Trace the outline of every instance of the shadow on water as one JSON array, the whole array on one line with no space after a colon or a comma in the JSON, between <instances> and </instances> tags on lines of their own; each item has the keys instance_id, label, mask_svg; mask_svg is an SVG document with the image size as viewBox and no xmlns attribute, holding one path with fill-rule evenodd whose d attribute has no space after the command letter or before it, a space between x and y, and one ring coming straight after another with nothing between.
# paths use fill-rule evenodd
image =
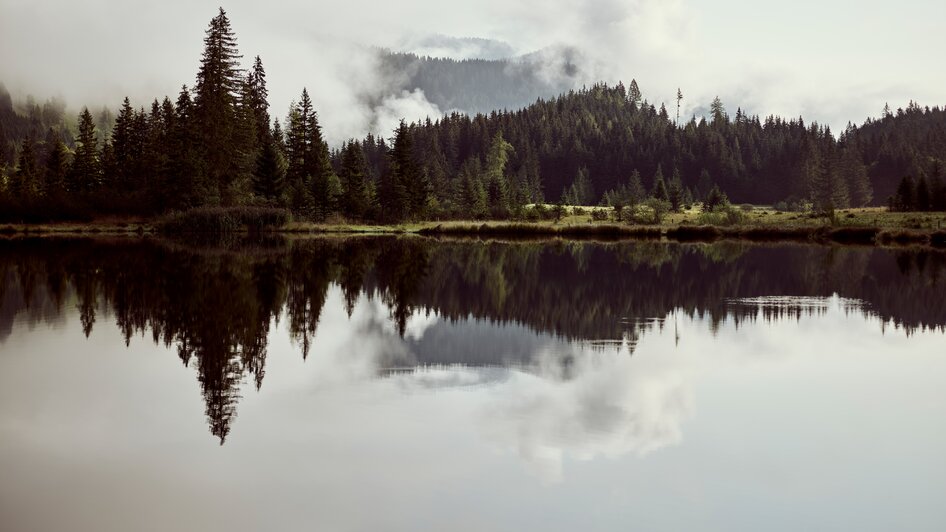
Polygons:
<instances>
[{"instance_id":1,"label":"shadow on water","mask_svg":"<svg viewBox=\"0 0 946 532\"><path fill-rule=\"evenodd\" d=\"M533 242L439 241L417 237L381 237L286 239L276 236L261 235L205 245L161 240L23 239L0 242L0 346L11 333L16 319L29 325L62 322L74 308L87 337L105 312L113 318L128 344L135 335L150 335L154 342L175 349L183 364L196 368L211 432L224 443L235 415L242 382L248 379L259 389L264 382L269 330L283 319L302 356L308 358L330 287L340 288L349 318L361 296L381 303L396 331L403 337L409 319L417 313L433 313L450 323L474 319L483 326L510 326L595 346L627 345L632 351L638 338L652 328L665 326L664 320L672 311L707 319L714 331L723 322L788 319L824 311L824 298L839 294L849 310L878 318L884 326L903 327L907 332L946 327L946 303L941 278L946 270L946 254L934 251L787 245L761 246L729 242L710 244L673 244L654 242ZM433 356L413 363L445 365L471 363L442 348ZM480 352L472 363L487 366L508 363ZM503 333L494 331L499 343Z\"/></svg>"}]
</instances>

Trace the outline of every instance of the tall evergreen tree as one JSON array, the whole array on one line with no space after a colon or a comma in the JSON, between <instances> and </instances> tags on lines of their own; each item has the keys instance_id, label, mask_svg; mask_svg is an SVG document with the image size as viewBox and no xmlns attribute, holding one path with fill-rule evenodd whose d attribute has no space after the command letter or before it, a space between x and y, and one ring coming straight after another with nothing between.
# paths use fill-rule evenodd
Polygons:
<instances>
[{"instance_id":1,"label":"tall evergreen tree","mask_svg":"<svg viewBox=\"0 0 946 532\"><path fill-rule=\"evenodd\" d=\"M37 167L32 138L28 136L23 142L18 159L16 170L8 184L8 189L12 196L21 199L32 199L37 197L41 194L42 188L40 182L40 175Z\"/></svg>"},{"instance_id":2,"label":"tall evergreen tree","mask_svg":"<svg viewBox=\"0 0 946 532\"><path fill-rule=\"evenodd\" d=\"M913 207L914 210L921 211L929 211L931 208L931 196L929 184L925 176L921 176L917 184L915 194L915 201Z\"/></svg>"},{"instance_id":3,"label":"tall evergreen tree","mask_svg":"<svg viewBox=\"0 0 946 532\"><path fill-rule=\"evenodd\" d=\"M646 198L647 194L642 181L640 172L636 169L634 169L629 180L629 196L630 204L637 204L642 202Z\"/></svg>"},{"instance_id":4,"label":"tall evergreen tree","mask_svg":"<svg viewBox=\"0 0 946 532\"><path fill-rule=\"evenodd\" d=\"M270 125L272 121L269 114L268 93L266 82L266 74L259 56L256 56L252 68L248 74L246 82L247 92L247 107L252 110L255 130L257 134L257 145L262 146L272 135Z\"/></svg>"},{"instance_id":5,"label":"tall evergreen tree","mask_svg":"<svg viewBox=\"0 0 946 532\"><path fill-rule=\"evenodd\" d=\"M60 195L65 191L67 176L69 170L68 155L67 149L58 134L51 148L48 148L48 153L46 161L46 177L47 193L52 194Z\"/></svg>"},{"instance_id":6,"label":"tall evergreen tree","mask_svg":"<svg viewBox=\"0 0 946 532\"><path fill-rule=\"evenodd\" d=\"M339 175L342 188L341 207L345 216L358 220L364 219L369 209L370 197L369 192L368 169L364 154L360 144L353 140L343 146L341 154L341 169Z\"/></svg>"},{"instance_id":7,"label":"tall evergreen tree","mask_svg":"<svg viewBox=\"0 0 946 532\"><path fill-rule=\"evenodd\" d=\"M661 201L669 202L669 194L666 185L661 166L658 165L654 180L654 184L652 193L652 197Z\"/></svg>"},{"instance_id":8,"label":"tall evergreen tree","mask_svg":"<svg viewBox=\"0 0 946 532\"><path fill-rule=\"evenodd\" d=\"M238 126L237 105L239 101L242 78L239 62L242 56L238 53L236 39L225 11L221 7L218 14L211 21L204 37L204 49L195 87L194 113L200 128L201 148L209 183L213 187L217 201L221 200L237 177L240 161L235 155L234 137Z\"/></svg>"},{"instance_id":9,"label":"tall evergreen tree","mask_svg":"<svg viewBox=\"0 0 946 532\"><path fill-rule=\"evenodd\" d=\"M679 212L683 206L684 200L684 192L682 183L682 179L678 168L674 168L674 169L670 183L667 189L668 201L670 202L671 208L674 212Z\"/></svg>"},{"instance_id":10,"label":"tall evergreen tree","mask_svg":"<svg viewBox=\"0 0 946 532\"><path fill-rule=\"evenodd\" d=\"M101 171L94 120L88 108L84 108L79 117L78 136L76 140L76 148L67 188L69 192L82 194L91 192L97 189L101 180Z\"/></svg>"},{"instance_id":11,"label":"tall evergreen tree","mask_svg":"<svg viewBox=\"0 0 946 532\"><path fill-rule=\"evenodd\" d=\"M399 190L394 191L395 196L389 199L392 208L390 214L397 220L406 217L423 217L431 192L429 183L414 159L412 137L405 121L402 119L395 133L391 155L391 164L392 178ZM396 196L403 193L401 198Z\"/></svg>"},{"instance_id":12,"label":"tall evergreen tree","mask_svg":"<svg viewBox=\"0 0 946 532\"><path fill-rule=\"evenodd\" d=\"M510 211L510 198L509 181L506 175L506 167L514 147L505 140L501 132L497 132L492 141L487 155L486 172L487 201L491 212L494 217L506 218Z\"/></svg>"},{"instance_id":13,"label":"tall evergreen tree","mask_svg":"<svg viewBox=\"0 0 946 532\"><path fill-rule=\"evenodd\" d=\"M716 96L711 105L711 112L712 122L714 126L722 125L728 123L728 117L725 111L725 108L719 96Z\"/></svg>"},{"instance_id":14,"label":"tall evergreen tree","mask_svg":"<svg viewBox=\"0 0 946 532\"><path fill-rule=\"evenodd\" d=\"M272 139L266 139L257 157L255 170L253 176L253 185L254 191L258 196L276 204L283 204L286 187L286 163L280 151Z\"/></svg>"},{"instance_id":15,"label":"tall evergreen tree","mask_svg":"<svg viewBox=\"0 0 946 532\"><path fill-rule=\"evenodd\" d=\"M642 101L642 94L637 82L633 78L627 92L627 97L632 109L636 109L641 105Z\"/></svg>"},{"instance_id":16,"label":"tall evergreen tree","mask_svg":"<svg viewBox=\"0 0 946 532\"><path fill-rule=\"evenodd\" d=\"M905 212L915 210L916 200L916 186L911 176L904 176L898 187L895 195L891 200L891 209L896 211Z\"/></svg>"},{"instance_id":17,"label":"tall evergreen tree","mask_svg":"<svg viewBox=\"0 0 946 532\"><path fill-rule=\"evenodd\" d=\"M170 156L165 194L167 207L173 209L192 207L204 202L209 188L199 145L198 120L190 93L186 86L182 86L175 104L175 113L171 131L171 137L168 142Z\"/></svg>"}]
</instances>

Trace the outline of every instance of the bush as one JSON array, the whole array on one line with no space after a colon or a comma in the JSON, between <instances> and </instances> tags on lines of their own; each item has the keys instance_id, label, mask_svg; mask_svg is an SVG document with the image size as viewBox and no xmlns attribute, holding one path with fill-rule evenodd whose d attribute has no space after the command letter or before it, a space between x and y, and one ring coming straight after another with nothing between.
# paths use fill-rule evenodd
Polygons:
<instances>
[{"instance_id":1,"label":"bush","mask_svg":"<svg viewBox=\"0 0 946 532\"><path fill-rule=\"evenodd\" d=\"M182 212L169 214L159 221L157 225L158 230L168 233L223 233L236 232L245 230L256 231L279 228L287 224L291 219L289 211L284 209L265 207L201 207Z\"/></svg>"},{"instance_id":2,"label":"bush","mask_svg":"<svg viewBox=\"0 0 946 532\"><path fill-rule=\"evenodd\" d=\"M591 217L593 221L605 221L609 219L609 212L605 209L594 209L591 213Z\"/></svg>"},{"instance_id":3,"label":"bush","mask_svg":"<svg viewBox=\"0 0 946 532\"><path fill-rule=\"evenodd\" d=\"M667 201L654 198L650 198L645 204L650 209L650 217L640 220L644 223L650 223L656 225L658 225L662 223L665 217L669 212L671 207L670 203Z\"/></svg>"},{"instance_id":4,"label":"bush","mask_svg":"<svg viewBox=\"0 0 946 532\"><path fill-rule=\"evenodd\" d=\"M584 208L580 207L574 207L572 210L572 214L576 216L582 216L586 214L586 212Z\"/></svg>"},{"instance_id":5,"label":"bush","mask_svg":"<svg viewBox=\"0 0 946 532\"><path fill-rule=\"evenodd\" d=\"M742 224L746 222L748 218L746 214L741 210L728 205L719 206L711 211L703 212L699 214L697 222L701 225L712 226L729 226Z\"/></svg>"},{"instance_id":6,"label":"bush","mask_svg":"<svg viewBox=\"0 0 946 532\"><path fill-rule=\"evenodd\" d=\"M523 210L522 217L525 220L531 222L536 222L542 219L542 217L537 207L533 207L531 208L527 208Z\"/></svg>"}]
</instances>

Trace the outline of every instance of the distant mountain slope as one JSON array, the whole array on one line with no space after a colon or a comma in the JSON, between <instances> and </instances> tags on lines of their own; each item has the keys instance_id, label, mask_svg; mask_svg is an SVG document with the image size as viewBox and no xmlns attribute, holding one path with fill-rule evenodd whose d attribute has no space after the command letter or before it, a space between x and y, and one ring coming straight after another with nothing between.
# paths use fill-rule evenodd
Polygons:
<instances>
[{"instance_id":1,"label":"distant mountain slope","mask_svg":"<svg viewBox=\"0 0 946 532\"><path fill-rule=\"evenodd\" d=\"M551 51L508 59L461 59L422 57L412 53L381 51L381 68L384 79L391 80L394 90L422 90L430 102L446 112L457 110L468 114L485 113L502 109L515 110L533 103L539 98L551 98L576 86L577 69L569 59L567 52Z\"/></svg>"}]
</instances>

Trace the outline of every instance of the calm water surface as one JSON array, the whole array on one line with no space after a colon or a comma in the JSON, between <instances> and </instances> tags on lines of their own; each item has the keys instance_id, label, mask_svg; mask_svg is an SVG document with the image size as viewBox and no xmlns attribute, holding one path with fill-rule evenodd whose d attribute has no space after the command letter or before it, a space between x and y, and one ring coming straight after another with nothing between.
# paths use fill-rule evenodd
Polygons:
<instances>
[{"instance_id":1,"label":"calm water surface","mask_svg":"<svg viewBox=\"0 0 946 532\"><path fill-rule=\"evenodd\" d=\"M370 238L240 242L209 246L134 240L0 240L0 529L5 531L256 530L668 530L883 530L946 531L946 256L942 252L786 245L436 241L417 238Z\"/></svg>"}]
</instances>

